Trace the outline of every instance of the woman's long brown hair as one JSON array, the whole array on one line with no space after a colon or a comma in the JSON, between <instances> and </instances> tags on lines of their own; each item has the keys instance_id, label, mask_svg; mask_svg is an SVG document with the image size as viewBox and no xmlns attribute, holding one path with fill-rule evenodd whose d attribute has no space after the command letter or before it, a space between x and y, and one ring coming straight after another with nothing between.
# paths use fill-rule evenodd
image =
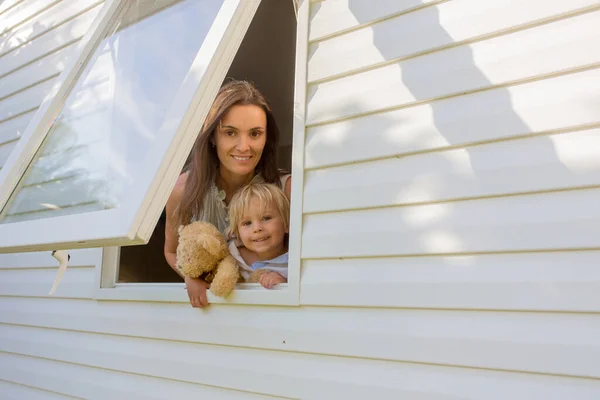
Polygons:
<instances>
[{"instance_id":1,"label":"woman's long brown hair","mask_svg":"<svg viewBox=\"0 0 600 400\"><path fill-rule=\"evenodd\" d=\"M277 157L279 137L279 131L270 107L266 99L258 89L251 82L233 80L222 86L206 118L201 131L195 142L187 164L188 177L180 204L175 210L175 214L178 225L190 224L191 218L201 216L205 197L215 180L219 165L216 148L210 145L215 131L224 115L233 105L255 105L262 108L266 114L267 126L267 137L265 146L256 170L266 182L280 185Z\"/></svg>"}]
</instances>

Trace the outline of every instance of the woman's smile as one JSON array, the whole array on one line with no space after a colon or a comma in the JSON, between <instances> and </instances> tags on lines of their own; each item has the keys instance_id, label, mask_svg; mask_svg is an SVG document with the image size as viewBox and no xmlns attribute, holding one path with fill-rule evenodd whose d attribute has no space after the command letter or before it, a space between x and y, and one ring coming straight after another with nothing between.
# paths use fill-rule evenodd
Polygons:
<instances>
[{"instance_id":1,"label":"woman's smile","mask_svg":"<svg viewBox=\"0 0 600 400\"><path fill-rule=\"evenodd\" d=\"M250 161L252 158L252 156L239 156L233 155L231 156L234 160L243 162L248 161Z\"/></svg>"}]
</instances>

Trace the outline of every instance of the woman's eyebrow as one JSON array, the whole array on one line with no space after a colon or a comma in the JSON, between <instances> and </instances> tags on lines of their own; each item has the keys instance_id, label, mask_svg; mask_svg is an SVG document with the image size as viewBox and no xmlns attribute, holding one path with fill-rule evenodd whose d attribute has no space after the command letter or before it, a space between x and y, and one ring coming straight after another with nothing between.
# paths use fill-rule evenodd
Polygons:
<instances>
[{"instance_id":1,"label":"woman's eyebrow","mask_svg":"<svg viewBox=\"0 0 600 400\"><path fill-rule=\"evenodd\" d=\"M239 130L237 127L229 125L221 125L221 129L232 129L237 131ZM267 129L264 127L258 126L256 127L250 128L249 131L254 131L258 130L263 131Z\"/></svg>"}]
</instances>

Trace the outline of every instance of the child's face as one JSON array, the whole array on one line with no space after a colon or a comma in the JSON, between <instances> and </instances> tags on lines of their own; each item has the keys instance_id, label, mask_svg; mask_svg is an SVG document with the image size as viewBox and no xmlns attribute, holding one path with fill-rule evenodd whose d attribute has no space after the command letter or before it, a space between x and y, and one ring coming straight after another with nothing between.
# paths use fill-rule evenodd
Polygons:
<instances>
[{"instance_id":1,"label":"child's face","mask_svg":"<svg viewBox=\"0 0 600 400\"><path fill-rule=\"evenodd\" d=\"M268 204L264 210L258 198L252 198L248 206L244 211L242 218L238 224L239 238L247 249L256 253L260 259L270 259L281 255L284 251L284 242L285 234L288 233L283 220L275 204Z\"/></svg>"}]
</instances>

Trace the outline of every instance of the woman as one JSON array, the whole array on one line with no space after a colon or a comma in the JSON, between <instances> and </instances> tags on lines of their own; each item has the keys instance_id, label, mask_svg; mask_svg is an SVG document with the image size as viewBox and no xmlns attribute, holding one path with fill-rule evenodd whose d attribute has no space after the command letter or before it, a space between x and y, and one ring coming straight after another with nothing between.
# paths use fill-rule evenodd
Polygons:
<instances>
[{"instance_id":1,"label":"woman","mask_svg":"<svg viewBox=\"0 0 600 400\"><path fill-rule=\"evenodd\" d=\"M291 183L288 175L280 176L277 164L277 157L279 133L273 114L265 98L251 83L244 81L231 81L224 85L219 92L207 116L201 132L194 145L188 170L180 175L166 205L166 220L164 254L168 263L177 273L176 262L176 252L178 241L177 228L196 220L211 221L223 234L228 225L227 206L231 198L237 190L251 182L263 182L281 185L289 199ZM209 286L204 280L185 277L186 288L193 307L204 307L208 305L206 291Z\"/></svg>"}]
</instances>

